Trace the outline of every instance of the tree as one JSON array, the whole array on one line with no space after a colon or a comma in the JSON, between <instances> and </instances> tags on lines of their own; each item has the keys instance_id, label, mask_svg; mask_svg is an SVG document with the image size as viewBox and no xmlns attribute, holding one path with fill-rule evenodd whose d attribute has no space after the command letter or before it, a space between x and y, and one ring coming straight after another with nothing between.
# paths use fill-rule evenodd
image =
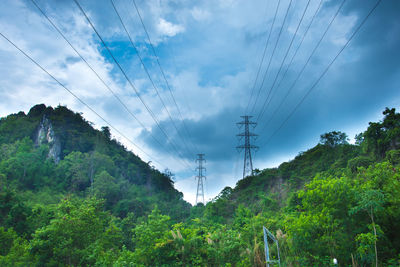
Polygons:
<instances>
[{"instance_id":1,"label":"tree","mask_svg":"<svg viewBox=\"0 0 400 267\"><path fill-rule=\"evenodd\" d=\"M366 152L374 153L379 158L384 158L385 154L388 150L392 150L400 148L400 114L395 112L394 108L390 109L386 108L383 114L385 116L382 122L374 123L370 122L367 131L363 132L364 142L363 141Z\"/></svg>"},{"instance_id":2,"label":"tree","mask_svg":"<svg viewBox=\"0 0 400 267\"><path fill-rule=\"evenodd\" d=\"M21 236L25 236L30 234L30 226L27 221L27 219L31 214L31 210L20 198L15 191L10 189L8 187L0 189L0 225L8 228L12 228Z\"/></svg>"},{"instance_id":3,"label":"tree","mask_svg":"<svg viewBox=\"0 0 400 267\"><path fill-rule=\"evenodd\" d=\"M379 190L369 189L369 190L362 192L359 196L356 206L352 208L350 212L354 214L362 210L367 212L368 216L370 217L374 235L372 241L374 242L375 260L375 266L378 267L377 239L377 226L374 219L374 214L383 209L384 197L383 193ZM359 241L363 240L368 235L362 234L358 236ZM368 239L371 240L371 238Z\"/></svg>"},{"instance_id":4,"label":"tree","mask_svg":"<svg viewBox=\"0 0 400 267\"><path fill-rule=\"evenodd\" d=\"M320 143L328 146L333 147L344 144L348 144L348 137L346 133L343 133L339 131L334 131L320 135Z\"/></svg>"},{"instance_id":5,"label":"tree","mask_svg":"<svg viewBox=\"0 0 400 267\"><path fill-rule=\"evenodd\" d=\"M175 174L171 172L168 168L166 168L163 173L164 175L170 179L171 183L174 183L175 181Z\"/></svg>"},{"instance_id":6,"label":"tree","mask_svg":"<svg viewBox=\"0 0 400 267\"><path fill-rule=\"evenodd\" d=\"M137 264L142 264L146 266L156 266L161 265L161 258L165 258L169 255L162 255L165 248L166 242L170 234L169 230L170 218L169 216L162 215L157 207L156 207L147 218L147 220L137 225L133 230L133 242L135 245L134 257Z\"/></svg>"},{"instance_id":7,"label":"tree","mask_svg":"<svg viewBox=\"0 0 400 267\"><path fill-rule=\"evenodd\" d=\"M55 218L45 227L37 229L30 244L30 251L38 261L39 265L54 266L64 265L73 266L89 265L93 266L107 251L112 250L116 252L122 247L122 239L121 230L115 224L112 216L108 213L103 211L103 203L95 198L91 198L83 201L73 198L63 200L57 207ZM117 253L113 254L117 257Z\"/></svg>"},{"instance_id":8,"label":"tree","mask_svg":"<svg viewBox=\"0 0 400 267\"><path fill-rule=\"evenodd\" d=\"M109 127L107 126L103 126L102 128L101 126L101 131L104 136L105 136L107 140L111 140L111 132Z\"/></svg>"},{"instance_id":9,"label":"tree","mask_svg":"<svg viewBox=\"0 0 400 267\"><path fill-rule=\"evenodd\" d=\"M108 172L104 170L102 172L95 176L93 186L92 184L92 188L94 195L98 198L104 198L106 201L106 208L110 208L117 203L121 196L120 195L119 187L117 183L115 178L111 176Z\"/></svg>"},{"instance_id":10,"label":"tree","mask_svg":"<svg viewBox=\"0 0 400 267\"><path fill-rule=\"evenodd\" d=\"M358 133L360 134L356 134L354 140L355 138L355 143L356 145L360 145L364 142L364 138L362 133Z\"/></svg>"},{"instance_id":11,"label":"tree","mask_svg":"<svg viewBox=\"0 0 400 267\"><path fill-rule=\"evenodd\" d=\"M97 152L89 153L83 153L79 152L73 152L69 154L61 161L57 167L58 172L60 177L62 178L61 181L64 187L76 192L83 191L90 186L93 182L95 176L103 171L107 171L111 176L115 171L115 166L113 160L108 156Z\"/></svg>"},{"instance_id":12,"label":"tree","mask_svg":"<svg viewBox=\"0 0 400 267\"><path fill-rule=\"evenodd\" d=\"M345 262L352 247L352 236L348 234L347 225L351 224L348 212L352 205L354 196L354 192L350 179L346 177L326 177L317 175L310 183L306 184L304 190L299 191L298 196L302 203L297 207L298 212L287 218L285 224L289 235L293 243L292 248L300 257L300 265L314 266L319 265L319 266L326 265L328 260L335 256L341 262Z\"/></svg>"},{"instance_id":13,"label":"tree","mask_svg":"<svg viewBox=\"0 0 400 267\"><path fill-rule=\"evenodd\" d=\"M36 265L35 260L29 255L28 246L28 242L25 240L17 236L17 233L12 230L14 229L7 229L7 230L0 226L0 266L8 267L21 266L32 266Z\"/></svg>"}]
</instances>

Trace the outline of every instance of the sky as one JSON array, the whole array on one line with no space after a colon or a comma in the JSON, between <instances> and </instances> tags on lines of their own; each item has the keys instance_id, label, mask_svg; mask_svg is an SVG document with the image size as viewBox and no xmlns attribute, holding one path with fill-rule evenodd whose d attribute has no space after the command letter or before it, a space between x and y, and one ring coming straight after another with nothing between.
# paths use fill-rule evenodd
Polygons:
<instances>
[{"instance_id":1,"label":"sky","mask_svg":"<svg viewBox=\"0 0 400 267\"><path fill-rule=\"evenodd\" d=\"M400 108L400 2L396 0L383 0L363 22L378 1L374 0L218 0L189 1L185 0L77 0L107 47L105 47L75 2L63 0L53 1L32 0L3 0L0 4L0 117L23 111L27 113L33 105L41 103L52 106L63 105L80 113L98 129L107 125L93 110L114 127L111 131L113 136L132 151L161 171L169 168L175 175L175 187L184 193L184 199L194 204L196 197L196 154L204 153L206 161L205 199L211 200L226 186L233 187L242 176L244 154L235 149L242 141L235 136L244 130L236 126L243 115L249 115L257 125L252 131L259 137L251 142L260 148L253 155L253 167L260 169L275 167L317 144L321 134L335 130L347 133L350 139L368 127L368 122L381 120L384 107ZM8 38L87 105L82 103L7 41L4 37ZM47 20L38 8L42 10L54 25ZM67 38L67 42L55 27Z\"/></svg>"}]
</instances>

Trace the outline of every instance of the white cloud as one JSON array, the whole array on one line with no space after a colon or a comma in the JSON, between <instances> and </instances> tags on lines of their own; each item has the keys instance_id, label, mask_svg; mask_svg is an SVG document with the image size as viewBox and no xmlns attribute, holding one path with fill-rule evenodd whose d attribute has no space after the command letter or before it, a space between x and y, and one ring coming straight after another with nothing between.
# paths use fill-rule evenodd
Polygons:
<instances>
[{"instance_id":1,"label":"white cloud","mask_svg":"<svg viewBox=\"0 0 400 267\"><path fill-rule=\"evenodd\" d=\"M243 112L248 100L277 1L213 0L198 1L174 0L145 0L136 2L159 57L183 117L200 124L207 118L225 121L209 122L216 125L234 125L233 116L217 116L225 110ZM58 78L127 136L177 174L178 180L190 177L175 184L183 191L187 200L194 201L196 185L192 171L188 171L177 159L174 153L150 147L140 137L141 127L123 108L40 14L29 1L15 0L0 1L0 31L8 36L42 64L47 70ZM105 124L0 37L0 117L21 110L28 111L32 105L39 103L56 106L60 103L68 106L78 112L82 111L86 119L95 123L97 127ZM50 2L41 0L42 5L78 50L149 130L153 128L155 123L115 65L111 62L91 29L73 4L56 1ZM126 44L128 40L109 4L86 1L84 7L105 39L148 105L160 121L167 121L168 117L134 53ZM308 87L305 83L312 83L337 51L348 38L359 18L352 15L339 15L303 76L291 95L277 121L282 120ZM178 113L166 88L138 17L130 1L120 1L117 6L161 94L173 118L178 119ZM303 64L336 10L337 6L326 4L311 28L284 82L272 102L276 105ZM230 160L222 161L209 162L206 197L213 197L226 185L234 185L241 170L234 171ZM291 9L292 19L288 19L276 52L259 103L263 102L269 87L273 80L292 34L295 30L307 0L295 2L300 7ZM348 46L352 54L338 59L322 82L326 82L321 92L330 93L326 98L334 102L339 88L348 88L339 83L337 88L329 85L335 80L341 80L345 76L341 70L344 64L356 63L362 59L357 46ZM261 157L265 147L261 148L256 160L256 167L274 166L289 156L297 155L298 149L308 149L304 143L283 152L277 152L269 159ZM288 0L282 1L264 65L264 71L280 27ZM194 134L200 148L220 147L213 138L206 138L216 133L205 131ZM319 2L312 1L303 23L294 42L291 54ZM325 100L318 106L314 100L305 103L311 110L325 105L330 111L337 103L331 105ZM151 159L122 139L120 140L146 161ZM384 34L392 37L386 43L398 42L392 30ZM265 133L255 132L267 138L274 129L272 123ZM373 26L366 24L360 34L366 34ZM171 46L175 52L177 66L172 63ZM237 133L222 129L229 137ZM321 121L314 120L313 130ZM231 158L232 151L226 151L227 158ZM289 128L284 127L280 133L287 133ZM224 150L231 145L226 140ZM288 124L295 123L293 118Z\"/></svg>"},{"instance_id":2,"label":"white cloud","mask_svg":"<svg viewBox=\"0 0 400 267\"><path fill-rule=\"evenodd\" d=\"M170 37L172 37L180 33L184 32L185 28L181 25L177 24L174 24L162 18L160 18L158 23L157 25L157 29L160 34Z\"/></svg>"},{"instance_id":3,"label":"white cloud","mask_svg":"<svg viewBox=\"0 0 400 267\"><path fill-rule=\"evenodd\" d=\"M211 14L209 11L198 7L194 7L191 11L191 14L195 20L200 21L206 20L210 18Z\"/></svg>"},{"instance_id":4,"label":"white cloud","mask_svg":"<svg viewBox=\"0 0 400 267\"><path fill-rule=\"evenodd\" d=\"M343 46L348 40L349 34L350 31L352 33L355 27L354 27L358 21L358 17L355 15L350 15L346 16L342 15L337 17L335 21L335 27L332 28L332 33L329 35L331 36L330 41L335 45L339 47Z\"/></svg>"},{"instance_id":5,"label":"white cloud","mask_svg":"<svg viewBox=\"0 0 400 267\"><path fill-rule=\"evenodd\" d=\"M231 6L235 4L239 1L233 0L219 0L219 5L223 8L228 8L233 7Z\"/></svg>"}]
</instances>

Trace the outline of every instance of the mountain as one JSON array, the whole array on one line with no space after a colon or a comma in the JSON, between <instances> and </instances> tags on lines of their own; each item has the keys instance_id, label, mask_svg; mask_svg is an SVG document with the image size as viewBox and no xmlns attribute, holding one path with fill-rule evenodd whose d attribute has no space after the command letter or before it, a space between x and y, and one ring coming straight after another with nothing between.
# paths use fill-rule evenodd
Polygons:
<instances>
[{"instance_id":1,"label":"mountain","mask_svg":"<svg viewBox=\"0 0 400 267\"><path fill-rule=\"evenodd\" d=\"M0 266L265 266L263 226L269 229L279 243L281 266L332 266L335 259L342 266L400 266L400 114L393 109L385 109L382 121L370 123L368 129L356 136L356 144L348 144L346 134L338 131L322 134L319 144L276 168L255 170L254 174L239 181L234 188L227 187L214 199L205 205L191 206L182 200L182 194L174 189L172 180L142 161L111 137L108 127L96 130L78 114L61 106L53 108L37 104L27 115L22 112L0 119ZM270 241L269 250L272 260L278 260L278 247Z\"/></svg>"},{"instance_id":2,"label":"mountain","mask_svg":"<svg viewBox=\"0 0 400 267\"><path fill-rule=\"evenodd\" d=\"M369 123L368 129L356 136L356 145L348 144L346 134L335 131L321 135L320 143L307 151L299 153L295 159L282 163L278 168L255 170L255 174L238 181L234 189L226 186L216 198L200 211L204 218L225 225L230 225L240 233L242 237L247 236L248 247L262 247L263 238L261 229L263 225L275 233L280 243L282 262L289 266L330 266L335 257L342 266L370 266L376 263L380 266L400 266L400 228L398 223L400 219L400 115L393 109L385 108L383 121ZM262 266L266 263L261 256L263 252L258 250L249 255L253 260L253 265ZM272 248L275 259L277 246Z\"/></svg>"},{"instance_id":3,"label":"mountain","mask_svg":"<svg viewBox=\"0 0 400 267\"><path fill-rule=\"evenodd\" d=\"M255 175L246 177L238 181L235 188L226 187L222 191L214 200L211 205L219 206L218 202L224 202L224 209L214 213L216 217L220 217L220 221L225 223L232 220L232 215L239 205L243 205L252 208L253 212L258 213L265 209L265 205L268 203L269 209L279 210L285 206L287 201L296 191L301 189L308 182L319 173L339 174L346 168L350 161L361 154L361 150L359 146L344 142L332 145L319 144L313 148L301 153L292 160L288 162L284 162L278 168L265 169L261 171L257 169L254 171Z\"/></svg>"},{"instance_id":4,"label":"mountain","mask_svg":"<svg viewBox=\"0 0 400 267\"><path fill-rule=\"evenodd\" d=\"M156 204L162 212L178 220L188 217L190 205L183 200L183 194L175 189L171 178L155 169L128 150L116 140L111 138L109 127L102 127L101 131L94 129L90 122L86 121L79 113L75 113L64 106L59 106L53 109L42 104L32 107L27 115L21 112L0 119L0 128L1 164L0 170L7 185L21 192L37 195L46 192L50 192L49 197L53 203L58 202L61 195L72 194L82 197L91 195L106 199L105 206L115 215L124 219L130 211L136 218L148 214Z\"/></svg>"}]
</instances>

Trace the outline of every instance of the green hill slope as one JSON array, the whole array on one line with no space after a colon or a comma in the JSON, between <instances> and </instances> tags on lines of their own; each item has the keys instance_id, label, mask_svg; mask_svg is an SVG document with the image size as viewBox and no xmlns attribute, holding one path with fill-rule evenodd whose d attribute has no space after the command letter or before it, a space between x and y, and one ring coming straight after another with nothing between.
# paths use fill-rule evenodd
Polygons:
<instances>
[{"instance_id":1,"label":"green hill slope","mask_svg":"<svg viewBox=\"0 0 400 267\"><path fill-rule=\"evenodd\" d=\"M130 211L137 217L146 215L157 205L162 212L171 216L176 219L184 219L188 214L191 205L182 200L183 195L174 188L173 182L170 178L151 167L137 156L130 152L117 141L110 138L110 133L108 127L103 127L101 131L95 130L79 113L75 113L63 106L55 108L38 105L32 108L26 116L23 112L5 117L0 120L0 171L3 181L9 188L18 191L18 195L24 198L30 198L30 202L41 202L45 198L48 203L56 203L62 195L71 194L81 197L92 196L105 199L105 207L115 215L124 218Z\"/></svg>"},{"instance_id":2,"label":"green hill slope","mask_svg":"<svg viewBox=\"0 0 400 267\"><path fill-rule=\"evenodd\" d=\"M347 144L345 133L333 132L321 135L321 143L309 150L301 153L292 161L283 163L277 168L256 171L256 175L247 177L239 181L234 189L227 187L211 202L201 210L204 219L223 224L229 225L248 238L248 248L253 248L252 260L254 265L263 266L263 259L257 259L262 253L262 225L266 226L275 233L281 243L281 254L284 264L291 266L331 266L333 258L337 258L342 265L369 266L378 261L379 266L398 266L400 262L400 230L398 222L400 218L400 115L393 109L386 109L383 113L384 119L380 122L370 124L367 130L356 137L356 145Z\"/></svg>"},{"instance_id":3,"label":"green hill slope","mask_svg":"<svg viewBox=\"0 0 400 267\"><path fill-rule=\"evenodd\" d=\"M321 143L276 168L262 170L238 182L235 188L226 188L211 202L193 207L182 200L182 194L176 191L171 180L139 159L110 137L108 128L96 131L81 116L63 107L51 108L41 105L33 107L28 115L20 113L0 119L0 266L265 266L264 248L262 227L266 226L276 237L279 243L282 266L331 266L335 257L340 266L400 266L400 114L393 109L385 109L383 121L370 124L367 130L358 136L355 145L348 144L344 133L334 132L321 135ZM270 246L271 257L277 259L277 246Z\"/></svg>"}]
</instances>

